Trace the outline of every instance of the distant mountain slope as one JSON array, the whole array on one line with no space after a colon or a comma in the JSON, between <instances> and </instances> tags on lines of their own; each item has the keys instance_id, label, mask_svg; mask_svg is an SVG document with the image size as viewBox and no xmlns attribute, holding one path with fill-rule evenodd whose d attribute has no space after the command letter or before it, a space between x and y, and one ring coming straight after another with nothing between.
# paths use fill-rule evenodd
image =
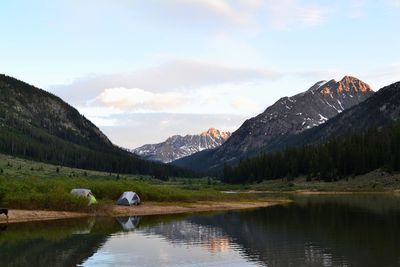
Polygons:
<instances>
[{"instance_id":1,"label":"distant mountain slope","mask_svg":"<svg viewBox=\"0 0 400 267\"><path fill-rule=\"evenodd\" d=\"M221 145L230 137L231 133L229 132L225 132L212 128L198 135L184 135L186 136L176 135L170 137L164 142L156 144L147 144L133 150L131 151L145 159L167 163L183 157L188 156L200 151L216 148Z\"/></svg>"},{"instance_id":2,"label":"distant mountain slope","mask_svg":"<svg viewBox=\"0 0 400 267\"><path fill-rule=\"evenodd\" d=\"M29 158L37 161L41 161L78 168L117 172L144 173L149 174L156 173L163 173L176 176L182 170L145 161L113 145L105 135L93 124L72 107L59 98L45 91L8 76L0 75L0 152L7 154Z\"/></svg>"},{"instance_id":3,"label":"distant mountain slope","mask_svg":"<svg viewBox=\"0 0 400 267\"><path fill-rule=\"evenodd\" d=\"M327 181L333 181L347 177L365 174L375 170L382 169L391 173L400 171L400 81L380 90L364 102L345 111L324 124L296 135L288 136L264 150L267 153L241 161L238 165L232 168L227 165L224 169L224 181L231 183L244 183L260 181L267 179L280 179L307 176L309 180L315 178Z\"/></svg>"},{"instance_id":4,"label":"distant mountain slope","mask_svg":"<svg viewBox=\"0 0 400 267\"><path fill-rule=\"evenodd\" d=\"M400 120L400 82L398 82L381 89L371 97L365 101L354 107L345 111L322 125L304 132L298 135L288 136L280 141L270 145L266 151L279 150L287 146L295 146L323 141L332 136L338 137L365 130L374 126L382 127Z\"/></svg>"},{"instance_id":5,"label":"distant mountain slope","mask_svg":"<svg viewBox=\"0 0 400 267\"><path fill-rule=\"evenodd\" d=\"M338 82L334 80L318 82L306 91L291 97L283 97L259 115L244 122L242 126L236 131L232 135L222 146L209 153L204 157L195 154L186 158L173 162L173 164L199 170L221 168L224 163L233 163L237 162L242 158L257 154L271 144L290 135L297 134L322 124L340 113L362 102L368 98L374 93L367 84L354 77L347 76Z\"/></svg>"}]
</instances>

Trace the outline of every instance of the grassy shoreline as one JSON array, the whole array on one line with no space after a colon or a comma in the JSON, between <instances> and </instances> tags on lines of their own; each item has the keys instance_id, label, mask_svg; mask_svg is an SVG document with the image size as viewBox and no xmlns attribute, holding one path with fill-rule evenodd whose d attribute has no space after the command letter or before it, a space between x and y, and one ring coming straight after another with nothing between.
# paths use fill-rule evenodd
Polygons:
<instances>
[{"instance_id":1,"label":"grassy shoreline","mask_svg":"<svg viewBox=\"0 0 400 267\"><path fill-rule=\"evenodd\" d=\"M149 176L135 175L122 175L85 170L75 169L30 161L0 154L0 207L23 210L68 211L79 212L87 214L112 214L111 210L120 194L125 191L134 191L138 193L144 203L158 203L154 206L175 206L176 210L189 210L188 207L203 203L201 207L193 210L211 209L205 203L214 203L234 209L236 204L253 203L260 205L266 202L283 201L287 200L286 193L312 194L335 193L370 192L400 192L400 174L391 174L378 170L362 176L345 179L335 182L309 181L304 177L291 180L270 180L258 184L238 185L228 185L209 178L194 179L176 178L172 177L167 181L157 180ZM73 197L70 193L71 188L90 188L98 200L98 205L88 206L86 199ZM223 191L235 191L231 194ZM148 214L156 212L150 210Z\"/></svg>"},{"instance_id":2,"label":"grassy shoreline","mask_svg":"<svg viewBox=\"0 0 400 267\"><path fill-rule=\"evenodd\" d=\"M195 179L171 178L167 181L160 181L148 176L132 175L122 175L75 169L30 161L0 154L0 206L15 209L65 211L76 211L97 213L107 209L114 204L123 191L136 191L144 202L169 203L173 202L183 204L209 201L218 202L239 202L264 200L259 195L241 194L226 194L220 191L229 187L209 178ZM90 188L98 201L98 205L88 206L86 199L73 196L69 192L74 188Z\"/></svg>"}]
</instances>

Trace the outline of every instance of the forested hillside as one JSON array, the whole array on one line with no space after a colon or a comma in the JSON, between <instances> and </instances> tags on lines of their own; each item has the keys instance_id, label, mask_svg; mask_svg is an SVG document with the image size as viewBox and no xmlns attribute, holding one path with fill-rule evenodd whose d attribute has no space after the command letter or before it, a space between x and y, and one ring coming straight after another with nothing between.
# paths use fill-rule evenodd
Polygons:
<instances>
[{"instance_id":1,"label":"forested hillside","mask_svg":"<svg viewBox=\"0 0 400 267\"><path fill-rule=\"evenodd\" d=\"M189 176L193 173L171 166L149 162L138 158L134 155L112 144L104 134L92 123L83 116L75 109L59 98L45 91L8 76L0 75L0 152L7 154L60 165L78 168L124 173L131 173L150 174L160 176Z\"/></svg>"},{"instance_id":2,"label":"forested hillside","mask_svg":"<svg viewBox=\"0 0 400 267\"><path fill-rule=\"evenodd\" d=\"M281 152L266 154L253 158L242 161L235 169L226 165L224 169L223 180L229 183L248 183L271 179L289 179L301 176L306 176L310 179L319 179L327 181L332 181L348 177L367 173L379 168L383 168L390 172L395 171L400 171L400 124L398 122L390 126L382 128L374 127L365 132L359 133L343 138L332 137L327 142L320 144L308 145L301 147L287 149Z\"/></svg>"}]
</instances>

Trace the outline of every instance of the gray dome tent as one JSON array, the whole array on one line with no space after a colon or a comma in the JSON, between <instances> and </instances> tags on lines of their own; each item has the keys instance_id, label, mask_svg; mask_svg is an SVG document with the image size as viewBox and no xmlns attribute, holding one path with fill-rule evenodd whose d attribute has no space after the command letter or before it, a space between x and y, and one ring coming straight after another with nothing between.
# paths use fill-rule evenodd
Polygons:
<instances>
[{"instance_id":1,"label":"gray dome tent","mask_svg":"<svg viewBox=\"0 0 400 267\"><path fill-rule=\"evenodd\" d=\"M122 194L117 201L117 204L120 205L130 206L133 205L138 205L142 202L141 201L139 197L136 193L131 191L127 191Z\"/></svg>"}]
</instances>

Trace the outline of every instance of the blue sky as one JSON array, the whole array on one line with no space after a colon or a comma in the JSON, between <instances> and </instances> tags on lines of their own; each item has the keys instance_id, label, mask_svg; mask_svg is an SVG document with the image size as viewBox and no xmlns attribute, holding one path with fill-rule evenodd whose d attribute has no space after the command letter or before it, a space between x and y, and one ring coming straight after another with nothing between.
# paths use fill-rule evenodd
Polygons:
<instances>
[{"instance_id":1,"label":"blue sky","mask_svg":"<svg viewBox=\"0 0 400 267\"><path fill-rule=\"evenodd\" d=\"M244 120L261 112L280 97L304 91L319 80L340 79L345 75L355 76L370 84L376 90L400 79L400 0L365 1L361 0L335 1L267 0L151 0L144 1L113 0L38 0L34 1L4 0L0 2L0 59L0 71L57 94L77 108L103 130L115 144L131 148L147 143L158 142L173 134L197 133L213 127L231 131L237 129Z\"/></svg>"}]
</instances>

